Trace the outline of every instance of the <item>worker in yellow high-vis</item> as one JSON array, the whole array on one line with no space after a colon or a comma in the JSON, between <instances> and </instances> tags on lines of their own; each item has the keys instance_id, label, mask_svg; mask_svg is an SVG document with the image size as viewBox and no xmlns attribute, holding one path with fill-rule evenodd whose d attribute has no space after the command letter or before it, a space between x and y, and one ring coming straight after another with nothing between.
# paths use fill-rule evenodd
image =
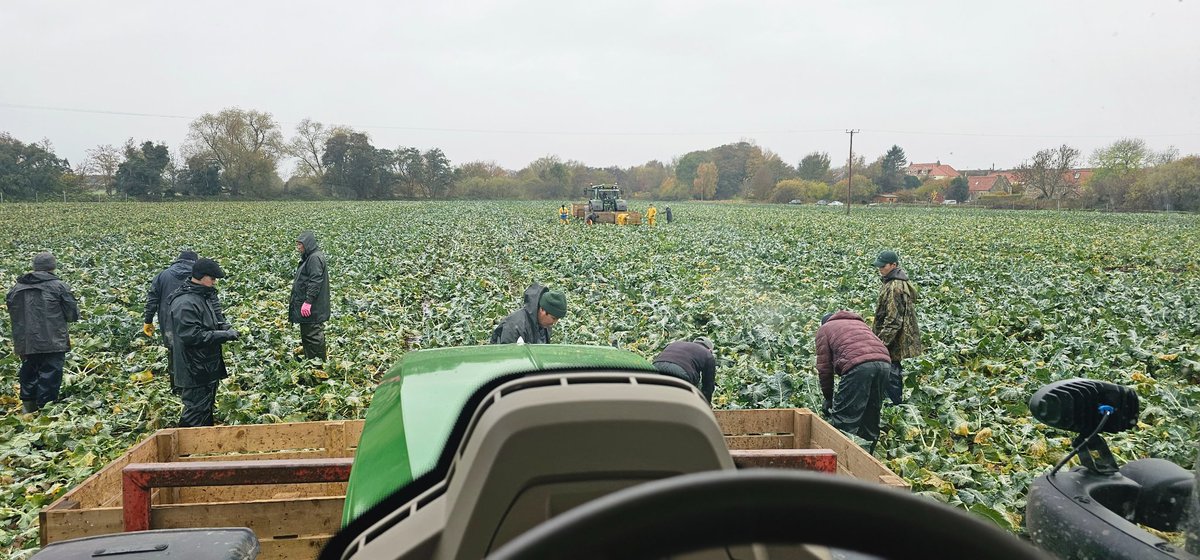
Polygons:
<instances>
[{"instance_id":1,"label":"worker in yellow high-vis","mask_svg":"<svg viewBox=\"0 0 1200 560\"><path fill-rule=\"evenodd\" d=\"M656 218L657 214L657 210L653 204L650 204L647 210L646 214L648 225L651 227L655 226Z\"/></svg>"}]
</instances>

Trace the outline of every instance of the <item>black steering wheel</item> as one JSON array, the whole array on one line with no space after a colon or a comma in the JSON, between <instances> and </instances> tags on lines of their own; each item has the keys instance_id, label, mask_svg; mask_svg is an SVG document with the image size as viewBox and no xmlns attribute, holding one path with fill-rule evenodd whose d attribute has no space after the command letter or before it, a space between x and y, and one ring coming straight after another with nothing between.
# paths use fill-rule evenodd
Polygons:
<instances>
[{"instance_id":1,"label":"black steering wheel","mask_svg":"<svg viewBox=\"0 0 1200 560\"><path fill-rule=\"evenodd\" d=\"M821 545L891 558L959 558L1008 560L1025 559L1047 560L1051 557L989 523L964 512L912 494L848 478L812 473L776 470L706 471L644 483L598 498L551 519L513 539L487 557L493 560L526 560L598 558L660 558L708 548L751 543L784 543Z\"/></svg>"}]
</instances>

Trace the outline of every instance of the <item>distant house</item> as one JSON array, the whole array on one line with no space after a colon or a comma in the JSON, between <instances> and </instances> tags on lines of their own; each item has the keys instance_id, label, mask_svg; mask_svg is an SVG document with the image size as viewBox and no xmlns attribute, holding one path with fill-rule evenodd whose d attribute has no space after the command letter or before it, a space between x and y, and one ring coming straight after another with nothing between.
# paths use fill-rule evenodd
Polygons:
<instances>
[{"instance_id":1,"label":"distant house","mask_svg":"<svg viewBox=\"0 0 1200 560\"><path fill-rule=\"evenodd\" d=\"M1014 186L1019 185L1022 183L1015 171L999 171L991 174L1002 176L1009 182L1009 184Z\"/></svg>"},{"instance_id":2,"label":"distant house","mask_svg":"<svg viewBox=\"0 0 1200 560\"><path fill-rule=\"evenodd\" d=\"M968 184L969 200L973 201L985 194L1010 194L1012 190L1011 184L1007 178L999 174L993 174L985 176L968 177Z\"/></svg>"},{"instance_id":3,"label":"distant house","mask_svg":"<svg viewBox=\"0 0 1200 560\"><path fill-rule=\"evenodd\" d=\"M938 180L951 179L960 176L959 172L949 165L944 165L938 161L934 163L918 163L910 164L906 171L908 175L914 176L922 180L929 179L934 179Z\"/></svg>"},{"instance_id":4,"label":"distant house","mask_svg":"<svg viewBox=\"0 0 1200 560\"><path fill-rule=\"evenodd\" d=\"M874 197L873 202L878 203L888 204L892 204L897 202L899 197L895 194L885 193L887 194L880 194Z\"/></svg>"},{"instance_id":5,"label":"distant house","mask_svg":"<svg viewBox=\"0 0 1200 560\"><path fill-rule=\"evenodd\" d=\"M1093 169L1074 169L1064 174L1064 179L1066 183L1076 189L1077 189L1087 182L1093 174Z\"/></svg>"}]
</instances>

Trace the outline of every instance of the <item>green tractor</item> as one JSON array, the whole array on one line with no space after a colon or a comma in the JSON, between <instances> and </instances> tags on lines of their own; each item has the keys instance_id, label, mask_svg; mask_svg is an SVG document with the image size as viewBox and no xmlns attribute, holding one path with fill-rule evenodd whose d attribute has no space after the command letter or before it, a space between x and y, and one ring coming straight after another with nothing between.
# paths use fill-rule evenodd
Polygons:
<instances>
[{"instance_id":1,"label":"green tractor","mask_svg":"<svg viewBox=\"0 0 1200 560\"><path fill-rule=\"evenodd\" d=\"M585 203L573 205L572 213L575 218L586 221L590 220L595 223L609 223L621 225L637 225L641 223L641 213L634 211L630 211L628 203L625 199L621 198L621 188L616 184L599 184L590 186L584 189Z\"/></svg>"}]
</instances>

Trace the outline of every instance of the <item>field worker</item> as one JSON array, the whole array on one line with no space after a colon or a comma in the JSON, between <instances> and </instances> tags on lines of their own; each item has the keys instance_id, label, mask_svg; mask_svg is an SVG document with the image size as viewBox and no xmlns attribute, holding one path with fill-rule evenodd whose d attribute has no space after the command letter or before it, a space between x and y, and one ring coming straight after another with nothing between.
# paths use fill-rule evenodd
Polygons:
<instances>
[{"instance_id":1,"label":"field worker","mask_svg":"<svg viewBox=\"0 0 1200 560\"><path fill-rule=\"evenodd\" d=\"M869 441L877 441L879 434L880 411L883 393L892 370L890 355L887 348L866 324L861 316L853 312L843 310L823 316L815 338L816 362L820 385L824 397L823 414L834 427ZM839 378L835 395L834 376Z\"/></svg>"},{"instance_id":2,"label":"field worker","mask_svg":"<svg viewBox=\"0 0 1200 560\"><path fill-rule=\"evenodd\" d=\"M565 202L559 207L559 218L561 224L568 224L569 211Z\"/></svg>"},{"instance_id":3,"label":"field worker","mask_svg":"<svg viewBox=\"0 0 1200 560\"><path fill-rule=\"evenodd\" d=\"M714 344L708 337L700 336L691 341L678 341L668 344L653 361L653 366L661 373L687 381L699 389L710 406L715 388L715 357L713 352Z\"/></svg>"},{"instance_id":4,"label":"field worker","mask_svg":"<svg viewBox=\"0 0 1200 560\"><path fill-rule=\"evenodd\" d=\"M211 426L215 423L213 414L217 384L228 375L222 352L222 344L239 338L238 332L224 324L215 284L217 279L227 276L216 261L202 258L195 261L189 279L180 288L168 296L166 303L169 309L169 324L173 330L172 350L179 359L175 361L174 381L179 387L183 406L179 427Z\"/></svg>"},{"instance_id":5,"label":"field worker","mask_svg":"<svg viewBox=\"0 0 1200 560\"><path fill-rule=\"evenodd\" d=\"M506 344L513 343L536 344L550 343L551 328L567 313L567 303L564 293L557 291L552 291L535 283L529 286L524 295L524 306L505 317L494 329L490 339L490 344Z\"/></svg>"},{"instance_id":6,"label":"field worker","mask_svg":"<svg viewBox=\"0 0 1200 560\"><path fill-rule=\"evenodd\" d=\"M56 259L51 252L41 252L32 258L33 272L22 275L6 295L6 302L11 321L11 330L14 350L22 362L19 372L20 399L23 413L34 413L50 402L58 400L62 382L65 354L70 348L67 323L79 320L79 308L71 288L53 273L56 268Z\"/></svg>"},{"instance_id":7,"label":"field worker","mask_svg":"<svg viewBox=\"0 0 1200 560\"><path fill-rule=\"evenodd\" d=\"M587 225L593 225L597 222L598 218L598 214L593 211L587 215L586 222Z\"/></svg>"},{"instance_id":8,"label":"field worker","mask_svg":"<svg viewBox=\"0 0 1200 560\"><path fill-rule=\"evenodd\" d=\"M325 256L312 231L303 231L297 239L296 250L302 257L296 269L289 305L289 321L299 324L305 359L326 359L326 341L324 331L324 324L330 317L330 289Z\"/></svg>"},{"instance_id":9,"label":"field worker","mask_svg":"<svg viewBox=\"0 0 1200 560\"><path fill-rule=\"evenodd\" d=\"M873 331L889 350L893 367L886 393L893 404L900 404L903 400L903 377L902 360L920 355L923 351L917 319L915 306L917 295L915 288L911 285L905 272L899 265L897 252L886 250L879 253L873 264L877 268L883 282L876 306Z\"/></svg>"},{"instance_id":10,"label":"field worker","mask_svg":"<svg viewBox=\"0 0 1200 560\"><path fill-rule=\"evenodd\" d=\"M620 226L626 225L628 218L628 213L618 213L615 219L616 225L622 225Z\"/></svg>"},{"instance_id":11,"label":"field worker","mask_svg":"<svg viewBox=\"0 0 1200 560\"><path fill-rule=\"evenodd\" d=\"M176 260L153 279L148 290L144 313L144 321L142 332L148 337L153 338L155 331L154 320L157 316L163 344L168 349L168 373L171 377L171 390L178 394L179 390L173 379L173 368L174 358L171 341L172 331L169 324L169 310L165 303L165 299L185 283L190 276L194 264L198 257L197 252L187 249L181 252Z\"/></svg>"},{"instance_id":12,"label":"field worker","mask_svg":"<svg viewBox=\"0 0 1200 560\"><path fill-rule=\"evenodd\" d=\"M648 208L646 213L648 225L651 227L655 226L655 223L657 214L657 210L653 204L650 204Z\"/></svg>"},{"instance_id":13,"label":"field worker","mask_svg":"<svg viewBox=\"0 0 1200 560\"><path fill-rule=\"evenodd\" d=\"M664 210L664 213L667 223L670 224L672 220L672 211L670 206L666 206Z\"/></svg>"}]
</instances>

